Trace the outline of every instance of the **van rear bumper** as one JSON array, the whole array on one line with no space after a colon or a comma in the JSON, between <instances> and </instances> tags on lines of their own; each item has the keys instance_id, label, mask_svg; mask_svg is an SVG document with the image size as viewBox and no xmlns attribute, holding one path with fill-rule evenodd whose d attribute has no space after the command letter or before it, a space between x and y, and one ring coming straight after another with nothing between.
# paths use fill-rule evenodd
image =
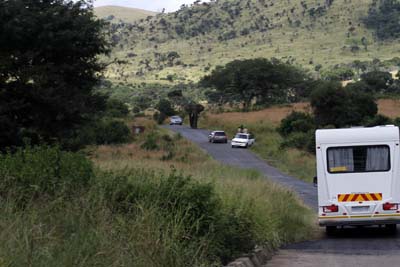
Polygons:
<instances>
[{"instance_id":1,"label":"van rear bumper","mask_svg":"<svg viewBox=\"0 0 400 267\"><path fill-rule=\"evenodd\" d=\"M319 217L319 225L322 226L343 226L347 225L351 226L368 225L375 225L396 224L400 224L400 217L398 216L393 216L393 217L389 215L390 216L386 216L378 217L372 216L368 218L365 218L366 216L362 218L352 218L352 216L345 216L348 218L335 218L323 217Z\"/></svg>"}]
</instances>

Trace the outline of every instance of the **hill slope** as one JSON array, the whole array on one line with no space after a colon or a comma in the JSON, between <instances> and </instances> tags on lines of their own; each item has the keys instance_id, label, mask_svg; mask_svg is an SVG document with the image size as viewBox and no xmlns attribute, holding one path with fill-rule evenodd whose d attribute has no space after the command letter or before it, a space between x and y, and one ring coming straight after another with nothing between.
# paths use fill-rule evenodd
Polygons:
<instances>
[{"instance_id":1,"label":"hill slope","mask_svg":"<svg viewBox=\"0 0 400 267\"><path fill-rule=\"evenodd\" d=\"M129 23L133 23L137 21L137 20L144 19L149 16L154 16L158 13L154 12L140 9L123 7L117 6L103 6L101 7L97 7L94 9L96 16L102 19L105 19L113 23L118 23L121 21Z\"/></svg>"},{"instance_id":2,"label":"hill slope","mask_svg":"<svg viewBox=\"0 0 400 267\"><path fill-rule=\"evenodd\" d=\"M374 0L305 0L301 1L285 0L218 0L210 3L200 3L189 6L184 6L177 12L157 15L153 17L122 25L114 25L112 39L115 45L111 59L118 59L107 70L106 75L109 79L124 83L152 82L161 83L170 81L187 83L194 82L218 65L224 64L235 59L262 57L270 58L275 57L291 63L301 65L311 70L322 66L322 71L337 64L350 63L355 60L368 61L375 59L389 59L399 54L400 43L396 41L378 42L372 30L366 28L363 22Z\"/></svg>"}]
</instances>

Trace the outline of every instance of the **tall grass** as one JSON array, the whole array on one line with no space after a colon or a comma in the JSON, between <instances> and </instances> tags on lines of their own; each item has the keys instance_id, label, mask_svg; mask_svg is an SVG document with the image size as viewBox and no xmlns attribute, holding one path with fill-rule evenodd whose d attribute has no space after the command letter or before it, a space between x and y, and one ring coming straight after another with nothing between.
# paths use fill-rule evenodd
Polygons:
<instances>
[{"instance_id":1,"label":"tall grass","mask_svg":"<svg viewBox=\"0 0 400 267\"><path fill-rule=\"evenodd\" d=\"M146 137L138 137L135 144L93 148L91 157L94 164L80 154L63 152L55 148L42 147L30 148L0 157L1 192L0 221L0 266L128 266L149 267L220 266L231 259L249 251L256 246L275 248L283 244L309 238L313 231L313 215L292 192L266 180L254 171L234 169L220 165L194 146L178 136L165 137L166 132L157 132L159 151L149 151L140 148ZM75 177L82 177L83 183L59 183L63 186L50 187L61 177L66 181L74 181ZM179 147L170 159L162 159L163 155L174 147ZM21 205L17 196L22 191L25 202ZM58 168L64 170L62 177L57 174ZM55 164L55 154L62 160ZM23 181L15 184L8 181Z\"/></svg>"}]
</instances>

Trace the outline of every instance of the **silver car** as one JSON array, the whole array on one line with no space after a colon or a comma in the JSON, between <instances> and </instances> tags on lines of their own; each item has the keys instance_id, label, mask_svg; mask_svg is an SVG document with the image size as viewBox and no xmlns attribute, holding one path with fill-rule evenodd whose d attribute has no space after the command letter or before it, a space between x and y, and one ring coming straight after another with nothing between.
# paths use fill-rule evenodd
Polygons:
<instances>
[{"instance_id":1,"label":"silver car","mask_svg":"<svg viewBox=\"0 0 400 267\"><path fill-rule=\"evenodd\" d=\"M226 133L223 131L214 131L210 133L208 137L209 142L214 143L218 142L223 143L227 143L228 141L228 139Z\"/></svg>"},{"instance_id":2,"label":"silver car","mask_svg":"<svg viewBox=\"0 0 400 267\"><path fill-rule=\"evenodd\" d=\"M183 121L181 117L179 116L172 116L170 119L170 125L182 125L183 123Z\"/></svg>"}]
</instances>

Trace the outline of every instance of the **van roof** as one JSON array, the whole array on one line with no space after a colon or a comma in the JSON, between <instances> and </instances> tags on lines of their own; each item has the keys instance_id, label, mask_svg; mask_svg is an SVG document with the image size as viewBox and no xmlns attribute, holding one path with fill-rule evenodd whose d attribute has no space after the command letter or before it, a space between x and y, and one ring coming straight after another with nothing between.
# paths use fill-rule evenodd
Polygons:
<instances>
[{"instance_id":1,"label":"van roof","mask_svg":"<svg viewBox=\"0 0 400 267\"><path fill-rule=\"evenodd\" d=\"M322 129L316 131L316 141L317 145L324 144L338 144L353 143L374 142L378 142L399 141L399 129L397 126L390 125L386 126L382 126L363 128L365 127L360 127L340 129Z\"/></svg>"}]
</instances>

